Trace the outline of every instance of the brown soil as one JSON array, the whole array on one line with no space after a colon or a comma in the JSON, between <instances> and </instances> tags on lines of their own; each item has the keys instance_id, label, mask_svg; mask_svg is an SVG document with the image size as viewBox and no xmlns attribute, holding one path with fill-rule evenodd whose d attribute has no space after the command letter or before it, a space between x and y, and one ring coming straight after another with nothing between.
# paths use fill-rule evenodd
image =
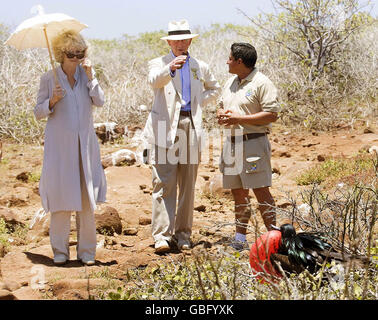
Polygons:
<instances>
[{"instance_id":1,"label":"brown soil","mask_svg":"<svg viewBox=\"0 0 378 320\"><path fill-rule=\"evenodd\" d=\"M108 271L122 284L127 269L148 266L158 263L170 263L171 259L179 259L183 254L177 250L165 255L159 255L154 253L149 221L151 217L151 170L145 164L119 167L109 167L105 170L108 183L107 203L100 206L98 212L108 205L117 209L122 221L123 229L132 228L138 230L136 235L118 235L110 236L98 235L98 242L104 241L104 245L97 250L96 265L91 267L85 267L73 259L63 267L54 266L48 236L11 242L6 255L0 259L0 282L11 281L20 284L12 292L17 299L88 299L88 282L84 280L90 277L90 289L105 285L101 273ZM371 133L364 133L364 128L346 129L324 133L304 133L293 130L276 128L270 136L272 147L272 166L276 173L271 190L277 205L284 206L287 201L287 193L294 195L304 188L297 185L295 179L302 171L329 157L353 157L364 148L378 145L378 129L373 128ZM37 210L41 207L38 191L38 182L21 174L27 171L37 178L42 166L43 147L3 142L2 157L0 168L0 207L6 208L17 214L25 225L29 223ZM233 235L233 204L229 192L222 189L217 178L219 174L218 168L212 164L201 164L197 181L193 233L192 237L194 248L188 255L192 254L198 249L215 250L222 238ZM103 157L128 145L101 145L101 152ZM73 227L72 235L71 258L75 256L75 245L76 233ZM278 225L284 222L284 218L278 217ZM36 283L41 285L41 289L34 288ZM262 233L264 228L260 218L260 222ZM257 203L253 200L254 208Z\"/></svg>"}]
</instances>

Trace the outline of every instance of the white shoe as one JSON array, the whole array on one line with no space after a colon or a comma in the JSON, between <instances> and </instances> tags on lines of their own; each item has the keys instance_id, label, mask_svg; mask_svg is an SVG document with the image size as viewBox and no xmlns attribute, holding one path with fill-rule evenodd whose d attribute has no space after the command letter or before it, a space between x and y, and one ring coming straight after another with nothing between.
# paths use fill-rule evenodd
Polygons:
<instances>
[{"instance_id":1,"label":"white shoe","mask_svg":"<svg viewBox=\"0 0 378 320\"><path fill-rule=\"evenodd\" d=\"M190 241L188 240L179 240L177 245L178 245L179 250L190 250L191 248Z\"/></svg>"},{"instance_id":2,"label":"white shoe","mask_svg":"<svg viewBox=\"0 0 378 320\"><path fill-rule=\"evenodd\" d=\"M83 264L89 266L91 266L95 264L95 260L93 259L80 259Z\"/></svg>"},{"instance_id":3,"label":"white shoe","mask_svg":"<svg viewBox=\"0 0 378 320\"><path fill-rule=\"evenodd\" d=\"M59 255L55 256L53 260L54 260L54 264L57 265L64 265L67 261L68 260L66 256L62 254L63 255Z\"/></svg>"},{"instance_id":4,"label":"white shoe","mask_svg":"<svg viewBox=\"0 0 378 320\"><path fill-rule=\"evenodd\" d=\"M167 241L165 240L157 240L159 241L155 242L155 252L158 253L168 252L170 249L170 247Z\"/></svg>"}]
</instances>

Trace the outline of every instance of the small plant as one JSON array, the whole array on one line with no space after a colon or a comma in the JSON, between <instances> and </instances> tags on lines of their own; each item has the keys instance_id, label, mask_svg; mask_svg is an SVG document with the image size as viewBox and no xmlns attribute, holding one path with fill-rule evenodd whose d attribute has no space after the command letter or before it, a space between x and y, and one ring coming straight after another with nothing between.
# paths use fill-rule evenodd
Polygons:
<instances>
[{"instance_id":1,"label":"small plant","mask_svg":"<svg viewBox=\"0 0 378 320\"><path fill-rule=\"evenodd\" d=\"M238 275L248 271L248 267L245 263L241 263L240 254L236 253L235 255L227 256L221 254L213 257L203 253L195 255L194 259L186 260L169 264L161 265L143 270L135 269L128 272L128 278L129 280L125 289L118 288L116 292L109 293L108 299L124 300L141 299L169 299L188 300L209 299L213 300L237 298L244 291L240 289L243 285L244 279Z\"/></svg>"},{"instance_id":2,"label":"small plant","mask_svg":"<svg viewBox=\"0 0 378 320\"><path fill-rule=\"evenodd\" d=\"M3 246L5 253L9 251L10 247L9 238L9 231L6 225L6 223L4 219L0 219L0 244Z\"/></svg>"},{"instance_id":3,"label":"small plant","mask_svg":"<svg viewBox=\"0 0 378 320\"><path fill-rule=\"evenodd\" d=\"M107 280L111 280L115 279L115 278L111 271L108 267L104 267L106 268L99 270L101 271L92 272L89 274L90 278L102 278Z\"/></svg>"},{"instance_id":4,"label":"small plant","mask_svg":"<svg viewBox=\"0 0 378 320\"><path fill-rule=\"evenodd\" d=\"M28 173L28 182L39 182L41 177L41 172L31 172L33 173Z\"/></svg>"},{"instance_id":5,"label":"small plant","mask_svg":"<svg viewBox=\"0 0 378 320\"><path fill-rule=\"evenodd\" d=\"M307 170L301 174L296 178L296 183L301 186L306 185L316 184L320 184L326 181L331 183L344 178L360 173L365 172L369 170L373 170L374 165L371 157L367 156L360 155L352 159L328 159L322 163L314 167Z\"/></svg>"},{"instance_id":6,"label":"small plant","mask_svg":"<svg viewBox=\"0 0 378 320\"><path fill-rule=\"evenodd\" d=\"M0 161L0 165L3 166L7 166L5 165L9 164L9 159L5 158L2 158Z\"/></svg>"},{"instance_id":7,"label":"small plant","mask_svg":"<svg viewBox=\"0 0 378 320\"><path fill-rule=\"evenodd\" d=\"M27 243L27 239L26 241L28 230L28 226L26 225L20 225L18 224L14 226L12 225L8 226L4 219L0 219L0 242L8 252L10 249L11 244L14 245L23 245Z\"/></svg>"}]
</instances>

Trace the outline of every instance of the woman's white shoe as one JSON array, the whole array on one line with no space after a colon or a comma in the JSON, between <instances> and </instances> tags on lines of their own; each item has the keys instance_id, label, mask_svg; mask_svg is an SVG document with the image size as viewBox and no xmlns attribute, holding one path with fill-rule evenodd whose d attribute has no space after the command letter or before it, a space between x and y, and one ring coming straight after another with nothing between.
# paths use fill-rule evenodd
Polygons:
<instances>
[{"instance_id":1,"label":"woman's white shoe","mask_svg":"<svg viewBox=\"0 0 378 320\"><path fill-rule=\"evenodd\" d=\"M62 265L66 263L68 259L67 258L65 255L58 255L54 257L54 264L57 265Z\"/></svg>"}]
</instances>

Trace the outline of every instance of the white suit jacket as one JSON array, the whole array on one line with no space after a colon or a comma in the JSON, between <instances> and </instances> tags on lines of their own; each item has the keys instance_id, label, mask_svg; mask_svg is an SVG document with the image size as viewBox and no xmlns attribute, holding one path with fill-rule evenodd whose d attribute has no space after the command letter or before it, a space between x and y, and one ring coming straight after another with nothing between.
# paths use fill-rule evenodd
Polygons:
<instances>
[{"instance_id":1,"label":"white suit jacket","mask_svg":"<svg viewBox=\"0 0 378 320\"><path fill-rule=\"evenodd\" d=\"M149 62L149 68L148 81L154 91L154 101L144 129L144 136L147 142L152 145L157 145L164 148L171 148L174 143L176 135L180 113L182 96L181 79L180 70L176 70L175 77L171 78L169 64L174 58L171 53L168 55L154 59ZM191 85L191 111L198 144L202 134L202 107L216 99L220 93L221 89L220 86L210 71L207 64L190 56L189 62Z\"/></svg>"}]
</instances>

